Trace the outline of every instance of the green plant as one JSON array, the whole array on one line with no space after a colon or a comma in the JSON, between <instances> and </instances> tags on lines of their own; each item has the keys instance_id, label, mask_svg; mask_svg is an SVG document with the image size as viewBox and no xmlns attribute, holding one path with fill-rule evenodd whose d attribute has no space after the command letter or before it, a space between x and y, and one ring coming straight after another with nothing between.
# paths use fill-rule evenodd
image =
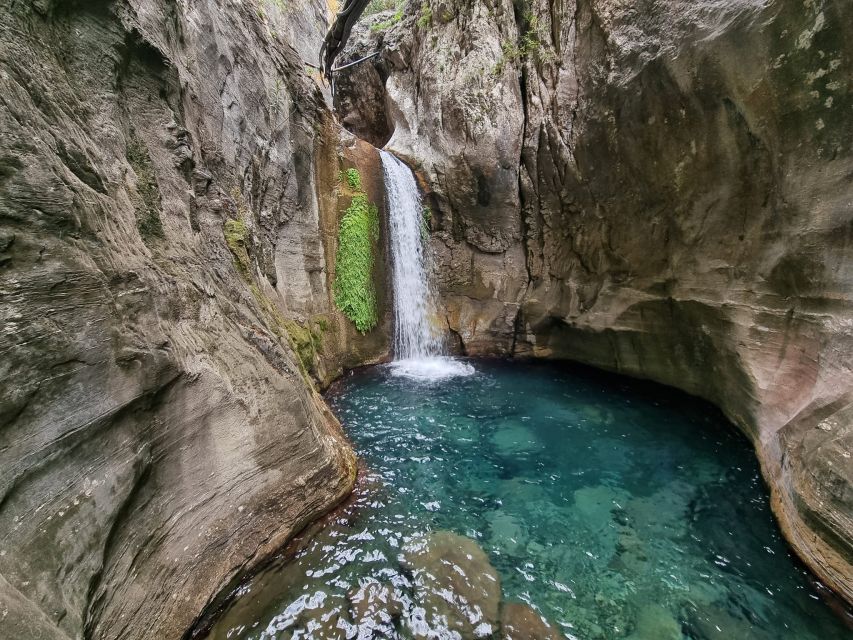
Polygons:
<instances>
[{"instance_id":1,"label":"green plant","mask_svg":"<svg viewBox=\"0 0 853 640\"><path fill-rule=\"evenodd\" d=\"M421 235L422 239L425 243L428 239L431 227L432 214L431 210L428 206L424 206L422 212Z\"/></svg>"},{"instance_id":2,"label":"green plant","mask_svg":"<svg viewBox=\"0 0 853 640\"><path fill-rule=\"evenodd\" d=\"M340 177L341 182L345 182L352 191L362 191L362 186L360 174L356 168L350 168L341 172Z\"/></svg>"},{"instance_id":3,"label":"green plant","mask_svg":"<svg viewBox=\"0 0 853 640\"><path fill-rule=\"evenodd\" d=\"M346 181L356 192L353 196L351 202L340 223L334 287L335 303L339 310L354 323L358 331L365 334L378 324L378 313L376 297L373 282L373 273L375 261L374 248L379 235L378 211L375 205L369 202L366 194L360 190L361 180L357 170L351 169L343 173Z\"/></svg>"},{"instance_id":4,"label":"green plant","mask_svg":"<svg viewBox=\"0 0 853 640\"><path fill-rule=\"evenodd\" d=\"M393 26L401 21L403 17L403 8L401 3L396 12L392 17L387 20L383 21L371 26L371 31L383 31Z\"/></svg>"},{"instance_id":5,"label":"green plant","mask_svg":"<svg viewBox=\"0 0 853 640\"><path fill-rule=\"evenodd\" d=\"M495 75L500 75L507 63L518 60L524 60L533 57L541 63L554 58L554 52L544 44L547 38L539 22L538 16L528 11L524 17L526 28L520 36L518 42L504 41L501 46L502 54L495 66L493 71Z\"/></svg>"},{"instance_id":6,"label":"green plant","mask_svg":"<svg viewBox=\"0 0 853 640\"><path fill-rule=\"evenodd\" d=\"M367 5L362 15L367 16L371 15L392 9L399 9L403 3L402 0L372 0Z\"/></svg>"},{"instance_id":7,"label":"green plant","mask_svg":"<svg viewBox=\"0 0 853 640\"><path fill-rule=\"evenodd\" d=\"M420 15L417 22L418 26L425 29L432 25L432 16L433 18L432 10L430 6L426 0L421 5Z\"/></svg>"}]
</instances>

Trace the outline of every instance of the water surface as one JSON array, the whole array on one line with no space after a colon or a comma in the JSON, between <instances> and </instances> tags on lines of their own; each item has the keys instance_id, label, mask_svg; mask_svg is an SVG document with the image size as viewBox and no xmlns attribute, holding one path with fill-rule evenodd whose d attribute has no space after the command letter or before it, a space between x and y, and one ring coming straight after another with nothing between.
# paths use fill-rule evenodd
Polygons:
<instances>
[{"instance_id":1,"label":"water surface","mask_svg":"<svg viewBox=\"0 0 853 640\"><path fill-rule=\"evenodd\" d=\"M552 626L548 637L663 639L771 639L824 640L851 636L815 593L808 575L792 558L773 520L755 457L747 441L710 406L665 388L642 384L578 368L474 361L476 375L431 383L394 376L386 366L366 369L346 377L328 397L369 471L357 498L288 562L280 561L239 589L237 597L212 631L215 638L340 638L485 637L498 630L492 601L502 593L502 612L535 612ZM497 591L490 594L490 562L499 580ZM423 544L434 545L434 557L423 556Z\"/></svg>"}]
</instances>

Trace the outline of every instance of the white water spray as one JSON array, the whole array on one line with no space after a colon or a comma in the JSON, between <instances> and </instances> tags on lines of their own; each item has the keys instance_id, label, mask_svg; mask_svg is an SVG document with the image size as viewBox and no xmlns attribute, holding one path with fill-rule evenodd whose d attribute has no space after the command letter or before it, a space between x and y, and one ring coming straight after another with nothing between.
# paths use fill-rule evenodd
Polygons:
<instances>
[{"instance_id":1,"label":"white water spray","mask_svg":"<svg viewBox=\"0 0 853 640\"><path fill-rule=\"evenodd\" d=\"M422 202L413 173L404 163L388 152L380 151L388 201L395 321L394 339L395 359L392 366L395 373L415 378L434 379L473 373L473 367L443 356L441 341L432 327L431 319L434 315L427 268L427 256Z\"/></svg>"}]
</instances>

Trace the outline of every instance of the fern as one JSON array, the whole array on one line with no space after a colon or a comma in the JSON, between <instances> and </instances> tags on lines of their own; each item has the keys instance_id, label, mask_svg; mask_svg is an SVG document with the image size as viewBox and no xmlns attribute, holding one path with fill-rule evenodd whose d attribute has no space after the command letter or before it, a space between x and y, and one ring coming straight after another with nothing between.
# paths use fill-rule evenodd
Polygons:
<instances>
[{"instance_id":1,"label":"fern","mask_svg":"<svg viewBox=\"0 0 853 640\"><path fill-rule=\"evenodd\" d=\"M361 189L361 179L357 169L350 169L342 173L342 180L355 191L350 204L340 223L334 287L335 303L339 310L354 323L358 331L364 334L374 328L378 322L378 311L373 279L375 261L374 248L379 236L379 221L377 207L368 201L367 195Z\"/></svg>"}]
</instances>

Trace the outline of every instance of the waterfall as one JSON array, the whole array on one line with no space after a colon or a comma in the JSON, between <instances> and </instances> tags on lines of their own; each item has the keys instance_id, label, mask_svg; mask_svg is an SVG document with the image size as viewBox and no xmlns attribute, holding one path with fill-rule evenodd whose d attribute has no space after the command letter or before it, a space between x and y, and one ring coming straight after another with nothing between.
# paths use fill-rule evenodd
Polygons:
<instances>
[{"instance_id":1,"label":"waterfall","mask_svg":"<svg viewBox=\"0 0 853 640\"><path fill-rule=\"evenodd\" d=\"M471 366L444 356L441 342L432 325L431 318L435 315L428 274L427 249L422 202L414 175L409 167L389 152L380 151L386 188L389 217L390 245L395 326L394 331L394 357L393 368L396 373L410 377L431 379L470 374L474 371Z\"/></svg>"}]
</instances>

